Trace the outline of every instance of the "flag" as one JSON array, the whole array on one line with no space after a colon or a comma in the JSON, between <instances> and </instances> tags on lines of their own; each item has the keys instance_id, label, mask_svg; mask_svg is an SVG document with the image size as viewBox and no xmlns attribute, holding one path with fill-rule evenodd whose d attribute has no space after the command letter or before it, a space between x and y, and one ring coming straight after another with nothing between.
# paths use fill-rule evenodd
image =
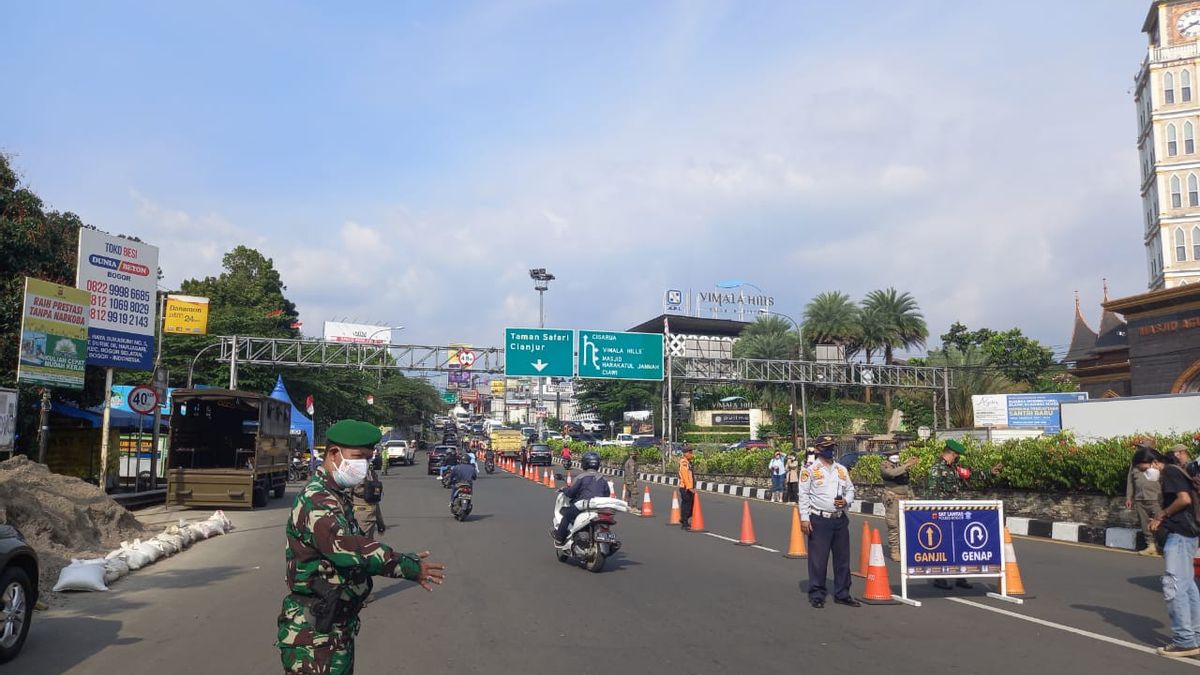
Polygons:
<instances>
[{"instance_id":1,"label":"flag","mask_svg":"<svg viewBox=\"0 0 1200 675\"><path fill-rule=\"evenodd\" d=\"M368 394L366 400L368 405L374 405L375 400L373 394Z\"/></svg>"},{"instance_id":2,"label":"flag","mask_svg":"<svg viewBox=\"0 0 1200 675\"><path fill-rule=\"evenodd\" d=\"M306 406L306 413L311 417L314 413L314 399L312 394L307 396L305 404Z\"/></svg>"},{"instance_id":3,"label":"flag","mask_svg":"<svg viewBox=\"0 0 1200 675\"><path fill-rule=\"evenodd\" d=\"M290 328L295 329L302 329L303 325L303 322L299 321L298 321L291 323Z\"/></svg>"}]
</instances>

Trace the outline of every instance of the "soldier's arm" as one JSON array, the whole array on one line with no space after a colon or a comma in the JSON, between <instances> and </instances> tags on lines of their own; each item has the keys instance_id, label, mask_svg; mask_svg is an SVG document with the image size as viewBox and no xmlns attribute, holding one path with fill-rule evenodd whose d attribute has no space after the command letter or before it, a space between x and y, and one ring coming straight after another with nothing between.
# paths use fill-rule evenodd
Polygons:
<instances>
[{"instance_id":1,"label":"soldier's arm","mask_svg":"<svg viewBox=\"0 0 1200 675\"><path fill-rule=\"evenodd\" d=\"M313 546L337 568L359 568L371 576L384 576L417 580L420 576L420 558L414 554L400 554L389 547L364 535L355 534L342 513L339 502L332 495L314 495L312 510L310 514Z\"/></svg>"},{"instance_id":2,"label":"soldier's arm","mask_svg":"<svg viewBox=\"0 0 1200 675\"><path fill-rule=\"evenodd\" d=\"M881 464L881 474L883 478L892 479L898 478L904 475L908 471L904 466L899 464L893 465L889 462L885 462Z\"/></svg>"}]
</instances>

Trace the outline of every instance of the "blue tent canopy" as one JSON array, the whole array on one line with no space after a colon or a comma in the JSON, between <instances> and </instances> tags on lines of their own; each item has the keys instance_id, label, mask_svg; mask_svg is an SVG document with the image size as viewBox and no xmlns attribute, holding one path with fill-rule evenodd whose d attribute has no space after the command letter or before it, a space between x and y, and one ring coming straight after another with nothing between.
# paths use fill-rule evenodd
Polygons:
<instances>
[{"instance_id":1,"label":"blue tent canopy","mask_svg":"<svg viewBox=\"0 0 1200 675\"><path fill-rule=\"evenodd\" d=\"M270 394L270 397L286 402L292 406L291 417L291 429L294 431L298 430L306 432L308 447L310 453L313 449L314 437L314 426L313 421L306 416L290 399L280 375L277 378L277 382L273 390Z\"/></svg>"}]
</instances>

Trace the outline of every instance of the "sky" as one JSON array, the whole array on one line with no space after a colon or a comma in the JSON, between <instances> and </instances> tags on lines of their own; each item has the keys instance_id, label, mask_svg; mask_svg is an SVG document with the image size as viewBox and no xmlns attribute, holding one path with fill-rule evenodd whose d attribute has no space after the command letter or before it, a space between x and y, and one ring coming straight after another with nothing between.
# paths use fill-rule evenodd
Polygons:
<instances>
[{"instance_id":1,"label":"sky","mask_svg":"<svg viewBox=\"0 0 1200 675\"><path fill-rule=\"evenodd\" d=\"M1063 353L1070 336L1076 289L1092 327L1097 327L1104 277L1114 298L1146 291L1132 83L1147 46L1140 29L1149 0L1013 0L1002 3L788 1L784 2L515 0L510 2L9 3L0 26L0 64L8 84L0 112L0 149L50 208L74 212L101 229L158 244L166 289L185 279L220 274L222 254L243 243L273 258L310 336L332 319L407 327L396 341L421 344L501 345L504 326L537 326L538 302L527 270L542 266L557 276L545 298L547 326L623 330L660 314L665 289L710 290L723 279L746 280L776 298L774 309L799 319L812 296L837 289L859 299L875 288L912 292L927 318L933 342L955 321L998 329L1017 327Z\"/></svg>"}]
</instances>

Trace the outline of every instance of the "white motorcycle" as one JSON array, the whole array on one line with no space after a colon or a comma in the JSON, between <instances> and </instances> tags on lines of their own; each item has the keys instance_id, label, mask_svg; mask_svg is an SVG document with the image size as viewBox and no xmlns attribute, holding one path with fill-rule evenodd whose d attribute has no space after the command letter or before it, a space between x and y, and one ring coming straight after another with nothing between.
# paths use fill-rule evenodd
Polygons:
<instances>
[{"instance_id":1,"label":"white motorcycle","mask_svg":"<svg viewBox=\"0 0 1200 675\"><path fill-rule=\"evenodd\" d=\"M621 543L611 530L615 523L614 512L628 512L628 505L622 500L610 497L599 497L575 502L580 512L573 522L563 545L559 546L552 541L558 561L564 562L571 558L583 563L590 572L601 572L607 558L620 549ZM557 529L562 519L562 510L566 505L566 496L560 491L557 495L553 512L552 527Z\"/></svg>"}]
</instances>

